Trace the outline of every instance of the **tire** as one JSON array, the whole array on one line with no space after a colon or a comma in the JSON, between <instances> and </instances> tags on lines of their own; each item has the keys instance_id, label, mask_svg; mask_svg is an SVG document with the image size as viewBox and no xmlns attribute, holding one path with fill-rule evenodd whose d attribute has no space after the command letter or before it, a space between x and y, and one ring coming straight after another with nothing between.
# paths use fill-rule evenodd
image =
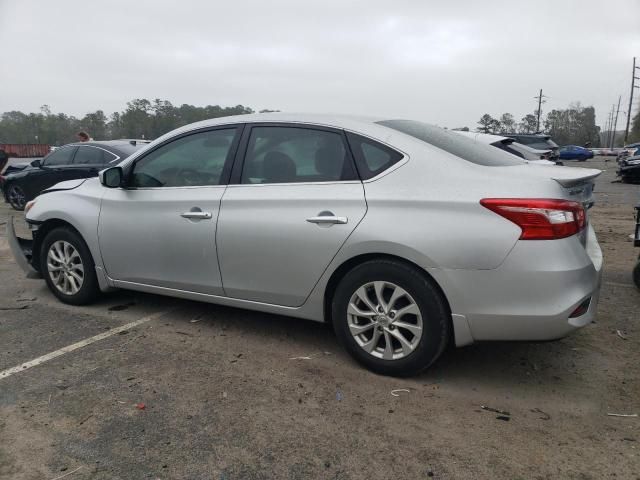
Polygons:
<instances>
[{"instance_id":1,"label":"tire","mask_svg":"<svg viewBox=\"0 0 640 480\"><path fill-rule=\"evenodd\" d=\"M50 290L58 299L64 303L75 305L84 305L92 302L99 295L99 288L95 270L95 265L88 247L79 234L70 228L60 227L49 232L43 240L40 252L40 270Z\"/></svg>"},{"instance_id":2,"label":"tire","mask_svg":"<svg viewBox=\"0 0 640 480\"><path fill-rule=\"evenodd\" d=\"M7 190L7 198L9 202L14 209L19 211L23 211L27 202L25 193L23 189L19 185L11 184Z\"/></svg>"},{"instance_id":3,"label":"tire","mask_svg":"<svg viewBox=\"0 0 640 480\"><path fill-rule=\"evenodd\" d=\"M635 284L638 289L640 289L640 256L633 270L632 277Z\"/></svg>"},{"instance_id":4,"label":"tire","mask_svg":"<svg viewBox=\"0 0 640 480\"><path fill-rule=\"evenodd\" d=\"M448 306L437 287L419 270L407 264L393 260L382 259L369 261L353 268L339 282L332 300L332 316L333 326L339 341L355 360L370 370L384 375L407 376L414 375L427 368L441 355L448 343L451 335L451 324ZM372 308L380 306L378 299L382 295L384 313L373 314ZM399 339L398 335L405 339L405 349ZM356 315L354 307L366 316ZM368 304L363 300L363 296L368 297ZM407 313L397 315L403 310ZM391 347L387 348L389 339Z\"/></svg>"}]
</instances>

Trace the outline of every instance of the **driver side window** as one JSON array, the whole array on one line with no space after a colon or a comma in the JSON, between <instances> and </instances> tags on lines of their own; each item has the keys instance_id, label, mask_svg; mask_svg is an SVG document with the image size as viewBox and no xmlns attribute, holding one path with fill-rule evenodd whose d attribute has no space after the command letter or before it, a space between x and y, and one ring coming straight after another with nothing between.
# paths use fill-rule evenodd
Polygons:
<instances>
[{"instance_id":1,"label":"driver side window","mask_svg":"<svg viewBox=\"0 0 640 480\"><path fill-rule=\"evenodd\" d=\"M225 129L202 132L179 138L153 151L136 163L133 170L131 186L135 188L176 187L220 185L224 167L232 150L232 145L238 128Z\"/></svg>"}]
</instances>

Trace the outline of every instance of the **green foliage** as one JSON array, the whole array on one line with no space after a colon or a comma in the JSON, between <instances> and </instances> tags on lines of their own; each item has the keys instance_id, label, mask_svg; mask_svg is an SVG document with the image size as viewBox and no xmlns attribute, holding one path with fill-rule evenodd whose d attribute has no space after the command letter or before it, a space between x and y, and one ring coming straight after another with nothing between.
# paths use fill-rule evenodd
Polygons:
<instances>
[{"instance_id":1,"label":"green foliage","mask_svg":"<svg viewBox=\"0 0 640 480\"><path fill-rule=\"evenodd\" d=\"M595 147L600 145L599 127L595 125L595 109L592 107L582 107L580 103L570 104L569 109L559 110L553 110L547 114L544 124L545 132L549 134L558 145L583 145L589 143Z\"/></svg>"},{"instance_id":2,"label":"green foliage","mask_svg":"<svg viewBox=\"0 0 640 480\"><path fill-rule=\"evenodd\" d=\"M479 124L478 131L482 133L492 133L495 125L496 120L488 114L486 112L477 123Z\"/></svg>"},{"instance_id":3,"label":"green foliage","mask_svg":"<svg viewBox=\"0 0 640 480\"><path fill-rule=\"evenodd\" d=\"M528 114L523 117L521 121L518 125L518 132L525 134L531 134L536 132L537 126L537 117L532 114Z\"/></svg>"},{"instance_id":4,"label":"green foliage","mask_svg":"<svg viewBox=\"0 0 640 480\"><path fill-rule=\"evenodd\" d=\"M208 105L204 107L198 107L186 104L176 107L166 100L156 99L152 102L146 99L132 99L123 112L115 112L108 118L102 110L89 113L80 119L63 113L53 114L48 105L43 105L39 113L25 113L17 111L6 112L0 115L0 143L40 143L54 145L60 145L76 141L76 133L81 130L88 132L94 139L99 140L122 138L137 138L154 139L178 127L198 121L225 116L253 113L251 108L240 105L232 107L222 107L218 105Z\"/></svg>"},{"instance_id":5,"label":"green foliage","mask_svg":"<svg viewBox=\"0 0 640 480\"><path fill-rule=\"evenodd\" d=\"M514 133L516 129L516 122L512 114L508 113L503 113L499 120L500 126L500 133Z\"/></svg>"}]
</instances>

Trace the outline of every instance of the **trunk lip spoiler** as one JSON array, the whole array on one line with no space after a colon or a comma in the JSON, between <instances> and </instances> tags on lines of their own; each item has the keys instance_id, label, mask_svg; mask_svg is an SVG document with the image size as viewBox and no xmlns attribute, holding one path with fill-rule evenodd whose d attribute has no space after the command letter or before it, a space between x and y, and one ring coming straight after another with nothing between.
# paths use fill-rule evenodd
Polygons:
<instances>
[{"instance_id":1,"label":"trunk lip spoiler","mask_svg":"<svg viewBox=\"0 0 640 480\"><path fill-rule=\"evenodd\" d=\"M602 170L599 170L595 173L593 173L575 178L550 177L564 187L571 187L579 185L588 181L593 180L602 174Z\"/></svg>"}]
</instances>

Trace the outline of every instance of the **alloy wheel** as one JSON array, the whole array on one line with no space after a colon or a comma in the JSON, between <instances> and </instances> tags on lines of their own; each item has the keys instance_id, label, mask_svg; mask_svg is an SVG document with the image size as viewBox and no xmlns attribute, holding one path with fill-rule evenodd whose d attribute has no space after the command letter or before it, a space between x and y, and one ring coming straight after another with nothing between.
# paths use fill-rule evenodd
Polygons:
<instances>
[{"instance_id":1,"label":"alloy wheel","mask_svg":"<svg viewBox=\"0 0 640 480\"><path fill-rule=\"evenodd\" d=\"M53 283L58 290L66 295L75 295L82 287L84 280L84 268L80 254L74 246L70 243L62 240L58 240L51 244L47 256L47 267L49 275Z\"/></svg>"},{"instance_id":2,"label":"alloy wheel","mask_svg":"<svg viewBox=\"0 0 640 480\"><path fill-rule=\"evenodd\" d=\"M374 281L363 285L354 292L349 301L347 315L347 320L349 331L359 346L370 355L385 360L398 360L411 354L419 344L423 334L423 321L420 308L408 292L396 284L385 281Z\"/></svg>"},{"instance_id":3,"label":"alloy wheel","mask_svg":"<svg viewBox=\"0 0 640 480\"><path fill-rule=\"evenodd\" d=\"M26 202L26 197L21 187L16 185L14 185L9 188L8 195L9 203L15 208L19 210L24 209Z\"/></svg>"}]
</instances>

